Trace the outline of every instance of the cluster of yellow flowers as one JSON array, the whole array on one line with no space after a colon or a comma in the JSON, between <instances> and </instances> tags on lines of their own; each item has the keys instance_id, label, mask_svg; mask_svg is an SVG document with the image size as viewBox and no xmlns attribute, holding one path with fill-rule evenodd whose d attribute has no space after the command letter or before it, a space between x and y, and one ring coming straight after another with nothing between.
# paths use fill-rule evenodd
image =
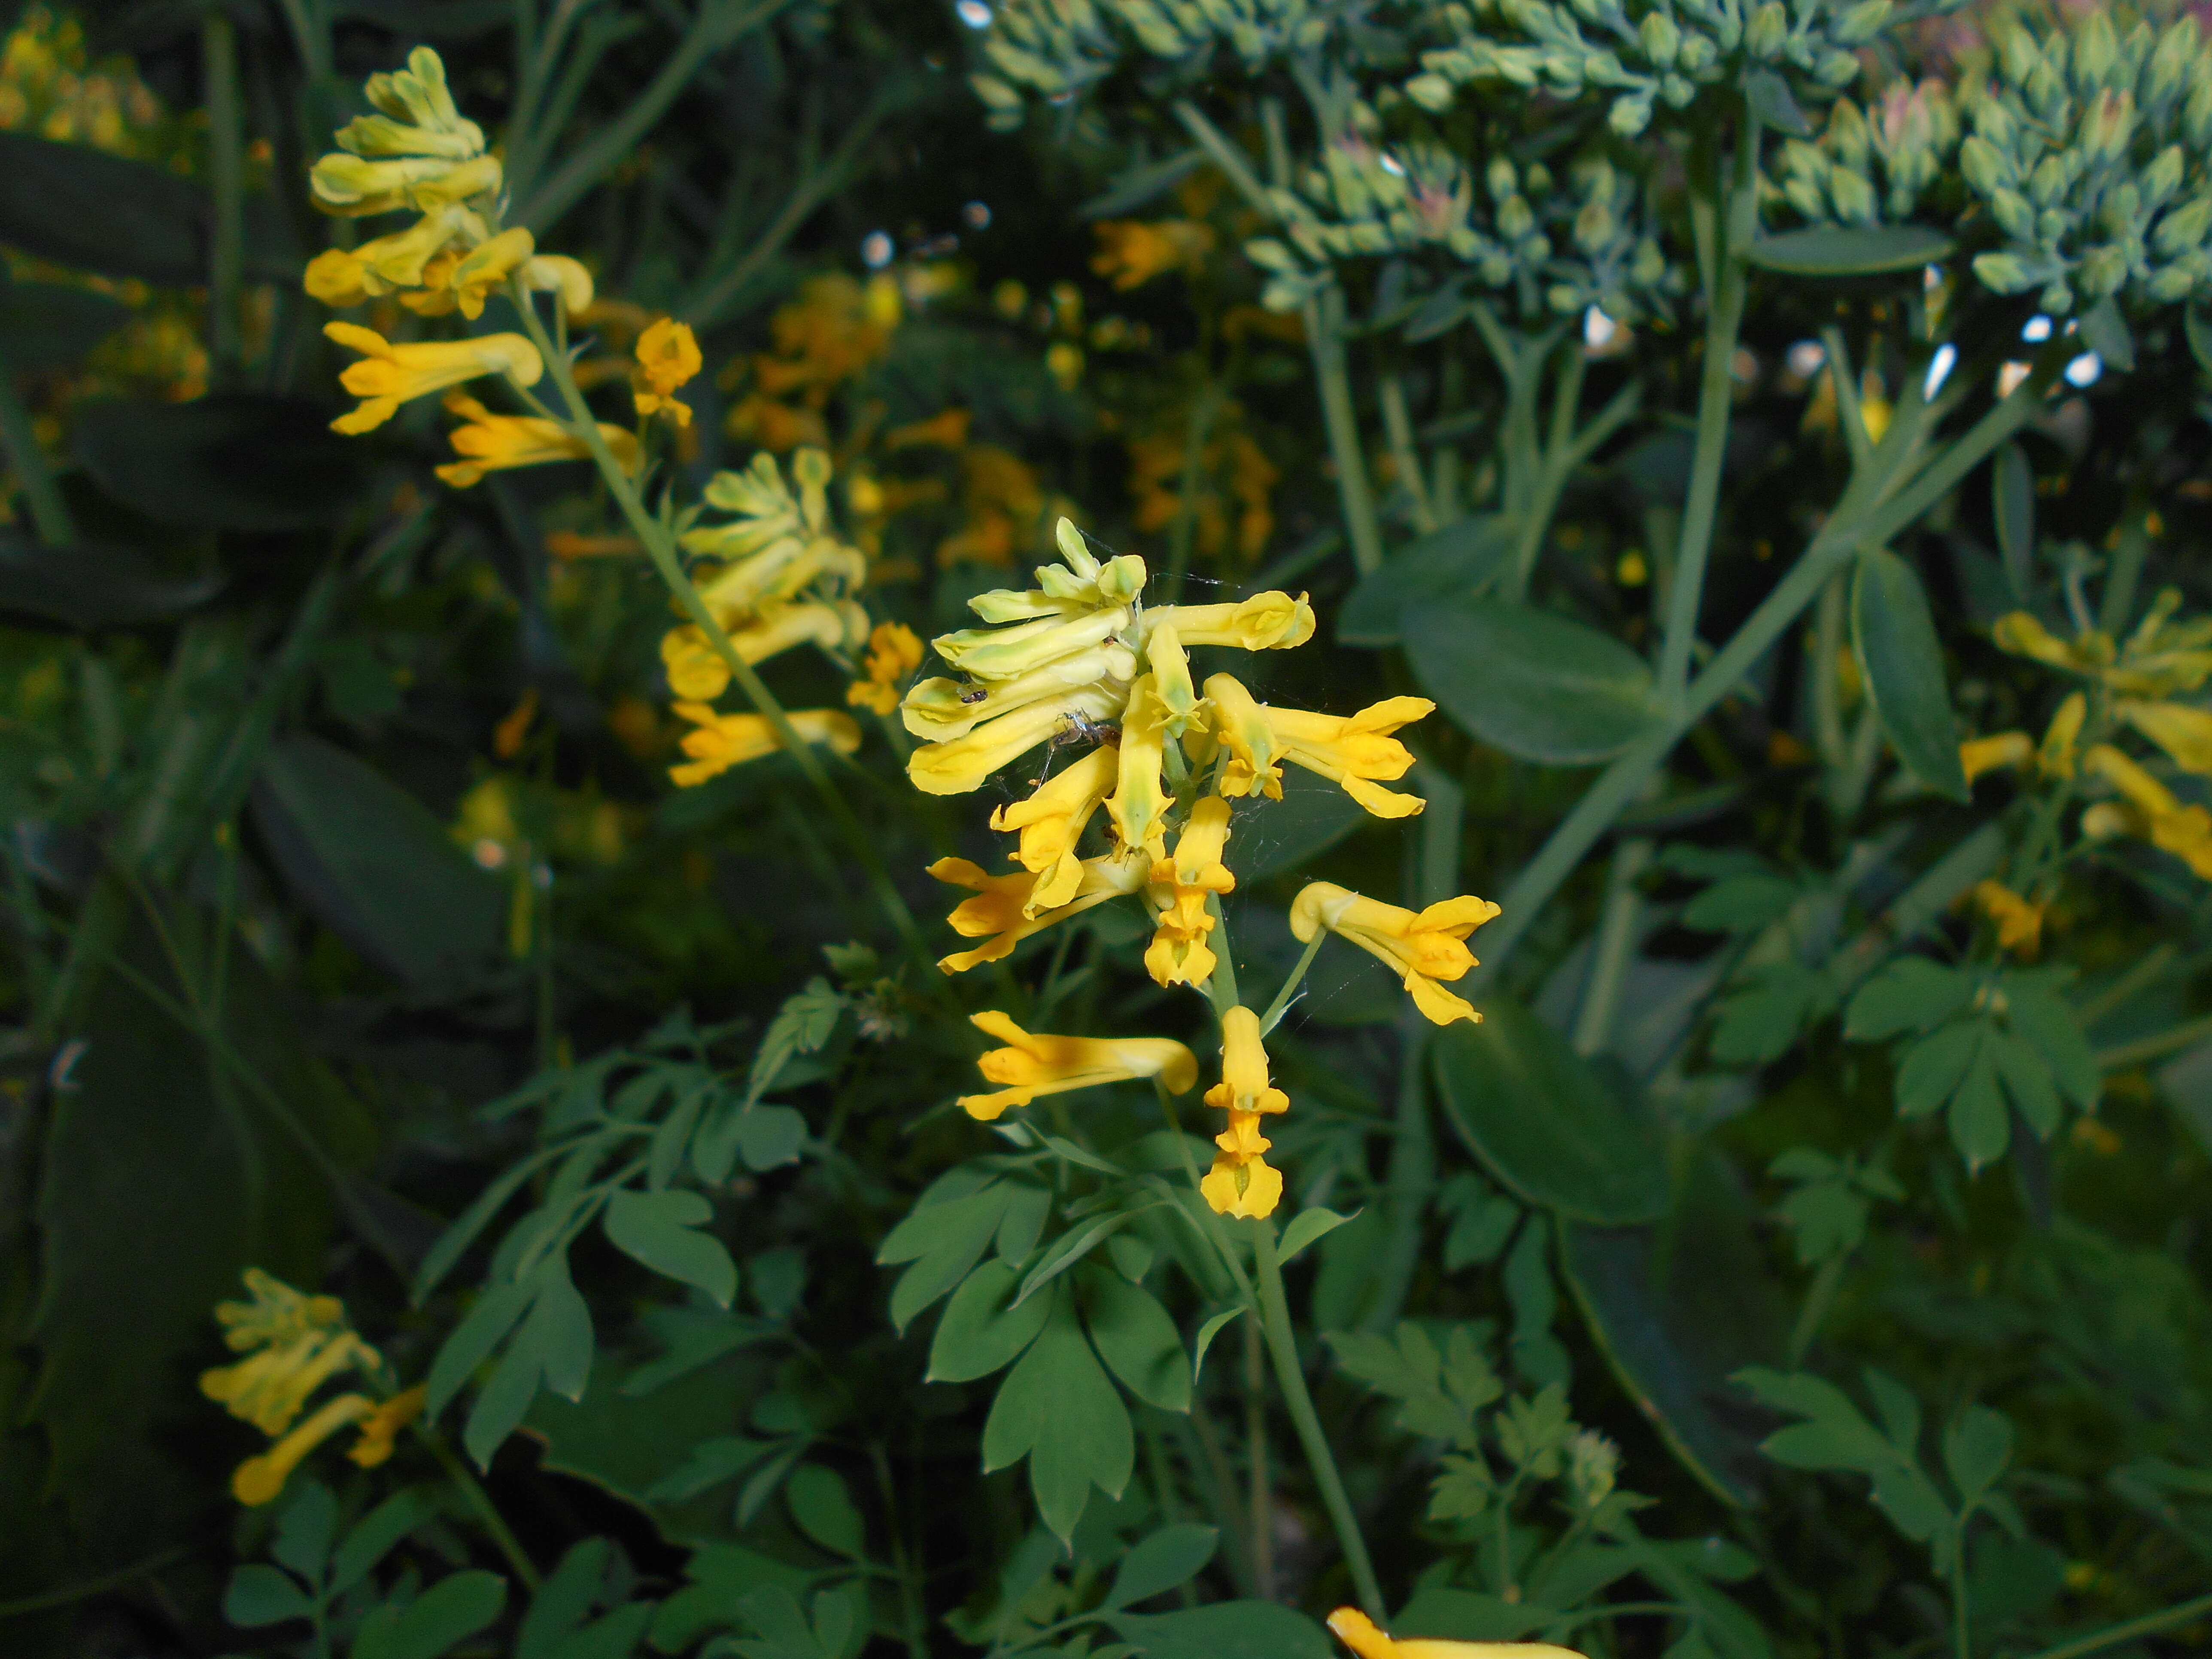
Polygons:
<instances>
[{"instance_id":1,"label":"cluster of yellow flowers","mask_svg":"<svg viewBox=\"0 0 2212 1659\"><path fill-rule=\"evenodd\" d=\"M233 1365L208 1370L200 1376L201 1390L275 1441L270 1449L240 1464L231 1486L237 1501L252 1507L276 1498L293 1469L313 1449L344 1428L358 1425L359 1437L347 1455L361 1468L376 1467L390 1458L398 1434L421 1413L426 1392L422 1385L394 1392L382 1357L349 1328L342 1303L333 1297L307 1296L257 1268L243 1275L252 1301L218 1303L215 1311L228 1347L248 1356ZM312 1395L325 1383L346 1370L356 1371L381 1397L350 1391L331 1397L294 1426Z\"/></svg>"},{"instance_id":2,"label":"cluster of yellow flowers","mask_svg":"<svg viewBox=\"0 0 2212 1659\"><path fill-rule=\"evenodd\" d=\"M1995 624L1994 641L2008 653L2038 661L2084 683L2063 699L2039 741L2018 730L1971 739L1961 745L1961 763L1968 781L1997 769L2032 768L2042 779L2070 782L2085 775L2111 793L2093 802L2081 815L2081 828L2092 841L2132 836L2181 858L2198 877L2212 882L2212 813L2201 805L2185 804L2139 759L2120 749L2114 739L2132 730L2183 772L2212 778L2212 711L2173 699L2200 689L2212 675L2212 616L2176 623L2182 594L2170 587L2160 592L2133 633L2123 641L2095 629L2084 629L2070 641L2061 640L2028 611L2011 612ZM2000 946L2032 957L2039 946L2046 899L2021 895L1993 880L1976 888L1976 901L1996 926Z\"/></svg>"},{"instance_id":3,"label":"cluster of yellow flowers","mask_svg":"<svg viewBox=\"0 0 2212 1659\"><path fill-rule=\"evenodd\" d=\"M1134 554L1097 559L1073 523L1058 524L1060 564L1038 567L1035 590L993 590L969 601L987 625L939 637L935 653L963 677L925 678L908 693L901 711L908 731L926 740L908 761L909 779L927 793L964 794L1036 746L1091 743L1086 754L991 817L992 829L1018 833L1014 873L994 875L965 859L941 859L931 873L975 892L949 918L955 932L985 943L939 962L948 974L1005 957L1019 941L1121 895L1139 894L1154 922L1145 963L1157 982L1215 991L1219 898L1236 886L1224 860L1237 799L1280 796L1285 762L1330 780L1378 817L1418 814L1425 802L1382 786L1405 775L1413 757L1392 733L1432 711L1425 699L1395 696L1348 718L1268 705L1228 672L1194 684L1188 652L1197 645L1257 650L1295 647L1310 639L1316 623L1307 599L1273 591L1228 604L1144 607L1145 563ZM1413 913L1320 882L1302 890L1291 914L1295 935L1310 945L1334 933L1390 964L1426 1017L1440 1024L1480 1016L1443 986L1475 965L1464 941L1498 907L1470 896ZM981 1057L984 1078L1006 1088L960 1103L986 1120L1045 1094L1130 1079L1152 1078L1171 1094L1187 1091L1197 1079L1196 1059L1178 1042L1030 1034L995 1011L973 1017L979 1027L1008 1044ZM1265 1163L1261 1118L1287 1109L1287 1096L1270 1083L1262 1015L1222 996L1223 1073L1205 1099L1230 1115L1204 1194L1220 1213L1266 1217L1280 1200L1281 1175ZM1085 857L1080 842L1103 807L1109 829L1106 850Z\"/></svg>"}]
</instances>

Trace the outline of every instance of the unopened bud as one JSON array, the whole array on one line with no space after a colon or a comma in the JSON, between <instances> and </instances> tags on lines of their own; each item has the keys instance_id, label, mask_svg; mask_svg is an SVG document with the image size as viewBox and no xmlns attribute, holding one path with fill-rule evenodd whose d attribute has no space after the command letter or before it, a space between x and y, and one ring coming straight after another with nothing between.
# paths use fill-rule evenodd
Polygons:
<instances>
[{"instance_id":1,"label":"unopened bud","mask_svg":"<svg viewBox=\"0 0 2212 1659\"><path fill-rule=\"evenodd\" d=\"M1752 14L1745 37L1745 50L1753 58L1760 61L1771 60L1778 55L1786 41L1788 33L1788 13L1778 0L1769 0Z\"/></svg>"},{"instance_id":2,"label":"unopened bud","mask_svg":"<svg viewBox=\"0 0 2212 1659\"><path fill-rule=\"evenodd\" d=\"M2008 160L1988 140L1975 135L1966 139L1960 149L1960 167L1969 185L1978 195L1988 197L2010 185L2014 171Z\"/></svg>"},{"instance_id":3,"label":"unopened bud","mask_svg":"<svg viewBox=\"0 0 2212 1659\"><path fill-rule=\"evenodd\" d=\"M1845 224L1873 224L1877 219L1876 200L1871 183L1860 173L1838 167L1832 169L1828 179L1828 192L1838 219Z\"/></svg>"},{"instance_id":4,"label":"unopened bud","mask_svg":"<svg viewBox=\"0 0 2212 1659\"><path fill-rule=\"evenodd\" d=\"M1875 36L1887 19L1892 9L1892 0L1862 0L1843 13L1831 27L1831 38L1844 46L1855 46L1865 44Z\"/></svg>"},{"instance_id":5,"label":"unopened bud","mask_svg":"<svg viewBox=\"0 0 2212 1659\"><path fill-rule=\"evenodd\" d=\"M2076 36L2073 52L2073 80L2077 89L2085 94L2111 87L2119 59L2118 43L2106 9L2100 6L2092 10L2087 22Z\"/></svg>"},{"instance_id":6,"label":"unopened bud","mask_svg":"<svg viewBox=\"0 0 2212 1659\"><path fill-rule=\"evenodd\" d=\"M1646 15L1641 23L1639 31L1644 51L1649 61L1658 67L1668 67L1673 64L1681 45L1681 33L1668 13L1656 10Z\"/></svg>"},{"instance_id":7,"label":"unopened bud","mask_svg":"<svg viewBox=\"0 0 2212 1659\"><path fill-rule=\"evenodd\" d=\"M2034 240L2035 213L2024 197L2011 190L1999 189L1990 196L1991 215L2000 228L2010 240L2024 242Z\"/></svg>"},{"instance_id":8,"label":"unopened bud","mask_svg":"<svg viewBox=\"0 0 2212 1659\"><path fill-rule=\"evenodd\" d=\"M2021 258L2008 253L1987 253L1976 257L1972 267L1974 274L1983 285L1996 293L2008 295L2020 292L2032 285L2033 280Z\"/></svg>"},{"instance_id":9,"label":"unopened bud","mask_svg":"<svg viewBox=\"0 0 2212 1659\"><path fill-rule=\"evenodd\" d=\"M2117 159L2125 149L2135 128L2136 112L2133 95L2126 90L2107 89L2100 93L2090 110L2083 131L2093 156L2106 160Z\"/></svg>"}]
</instances>

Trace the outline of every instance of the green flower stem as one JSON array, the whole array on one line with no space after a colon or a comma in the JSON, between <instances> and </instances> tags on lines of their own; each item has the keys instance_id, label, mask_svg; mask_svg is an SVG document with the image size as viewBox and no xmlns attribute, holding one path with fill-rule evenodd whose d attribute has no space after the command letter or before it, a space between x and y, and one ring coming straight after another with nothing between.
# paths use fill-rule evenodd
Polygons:
<instances>
[{"instance_id":1,"label":"green flower stem","mask_svg":"<svg viewBox=\"0 0 2212 1659\"><path fill-rule=\"evenodd\" d=\"M900 1523L896 1489L887 1450L879 1440L870 1443L871 1458L884 1510L893 1560L891 1576L897 1585L904 1627L903 1638L911 1659L928 1659L929 1647L921 1577L908 1547L903 1527Z\"/></svg>"},{"instance_id":2,"label":"green flower stem","mask_svg":"<svg viewBox=\"0 0 2212 1659\"><path fill-rule=\"evenodd\" d=\"M0 355L0 447L23 493L38 542L50 548L72 545L77 538L73 519L37 440L27 408L22 402L14 370Z\"/></svg>"},{"instance_id":3,"label":"green flower stem","mask_svg":"<svg viewBox=\"0 0 2212 1659\"><path fill-rule=\"evenodd\" d=\"M1628 963L1637 942L1637 921L1642 898L1636 883L1651 860L1655 845L1647 838L1620 841L1614 853L1607 890L1571 1040L1575 1051L1587 1060L1602 1051L1611 1036Z\"/></svg>"},{"instance_id":4,"label":"green flower stem","mask_svg":"<svg viewBox=\"0 0 2212 1659\"><path fill-rule=\"evenodd\" d=\"M2089 1656L2124 1644L2183 1626L2212 1613L2212 1594L2119 1623L2031 1655L2028 1659L2085 1659Z\"/></svg>"},{"instance_id":5,"label":"green flower stem","mask_svg":"<svg viewBox=\"0 0 2212 1659\"><path fill-rule=\"evenodd\" d=\"M1218 394L1210 379L1202 382L1192 402L1187 419L1186 440L1176 514L1170 530L1170 555L1164 585L1164 602L1170 604L1180 602L1193 551L1198 522L1197 499L1204 464L1204 453L1217 413Z\"/></svg>"},{"instance_id":6,"label":"green flower stem","mask_svg":"<svg viewBox=\"0 0 2212 1659\"><path fill-rule=\"evenodd\" d=\"M890 878L868 836L808 744L801 741L780 702L743 656L685 574L667 526L647 510L634 484L608 447L593 415L573 377L567 356L554 348L527 295L516 284L509 295L552 375L569 414L572 428L586 444L610 491L667 588L729 669L753 708L766 717L781 747L822 800L867 878L881 907L908 947L919 955L928 949L912 914Z\"/></svg>"},{"instance_id":7,"label":"green flower stem","mask_svg":"<svg viewBox=\"0 0 2212 1659\"><path fill-rule=\"evenodd\" d=\"M1787 1340L1784 1365L1792 1371L1802 1365L1832 1303L1848 1264L1848 1252L1831 1257L1818 1270Z\"/></svg>"},{"instance_id":8,"label":"green flower stem","mask_svg":"<svg viewBox=\"0 0 2212 1659\"><path fill-rule=\"evenodd\" d=\"M416 1431L483 1526L489 1537L526 1588L534 1595L541 1586L541 1576L478 1480L453 1453L441 1434L417 1421Z\"/></svg>"},{"instance_id":9,"label":"green flower stem","mask_svg":"<svg viewBox=\"0 0 2212 1659\"><path fill-rule=\"evenodd\" d=\"M234 373L240 362L244 223L243 137L234 26L221 8L210 7L202 18L201 38L205 107L208 121L210 190L214 205L208 300L209 348L218 380Z\"/></svg>"},{"instance_id":10,"label":"green flower stem","mask_svg":"<svg viewBox=\"0 0 2212 1659\"><path fill-rule=\"evenodd\" d=\"M1379 377L1378 398L1394 467L1407 492L1415 530L1425 536L1439 527L1437 509L1423 476L1404 387L1401 378L1394 370Z\"/></svg>"},{"instance_id":11,"label":"green flower stem","mask_svg":"<svg viewBox=\"0 0 2212 1659\"><path fill-rule=\"evenodd\" d=\"M1747 106L1738 130L1733 179L1728 187L1713 287L1710 292L1694 453L1674 570L1657 682L1662 706L1676 707L1685 697L1701 602L1704 579L1716 521L1719 487L1733 404L1732 367L1747 295L1747 251L1755 228L1760 132L1757 117Z\"/></svg>"},{"instance_id":12,"label":"green flower stem","mask_svg":"<svg viewBox=\"0 0 2212 1659\"><path fill-rule=\"evenodd\" d=\"M1328 935L1327 929L1317 929L1314 938L1307 945L1291 972L1260 1018L1261 1035L1265 1037L1279 1022Z\"/></svg>"},{"instance_id":13,"label":"green flower stem","mask_svg":"<svg viewBox=\"0 0 2212 1659\"><path fill-rule=\"evenodd\" d=\"M1309 1393L1290 1316L1272 1222L1260 1220L1252 1228L1265 1336L1291 1418L1334 1530L1362 1607L1380 1624L1388 1617L1380 1587L1327 1438Z\"/></svg>"},{"instance_id":14,"label":"green flower stem","mask_svg":"<svg viewBox=\"0 0 2212 1659\"><path fill-rule=\"evenodd\" d=\"M1273 1601L1277 1594L1273 1541L1273 1505L1268 1457L1265 1341L1257 1322L1244 1320L1242 1334L1244 1358L1243 1381L1246 1421L1249 1543L1256 1595L1261 1600Z\"/></svg>"},{"instance_id":15,"label":"green flower stem","mask_svg":"<svg viewBox=\"0 0 2212 1659\"><path fill-rule=\"evenodd\" d=\"M1911 522L2033 416L2061 366L2055 353L2045 352L2030 377L1906 484L1879 503L1851 512L1840 505L1792 568L1692 683L1680 704L1655 731L1609 764L1515 879L1501 900L1504 914L1485 932L1482 963L1469 978L1472 988L1487 984L1553 895L1663 763L1678 741L1734 687L1813 601L1831 578L1863 546L1880 546Z\"/></svg>"},{"instance_id":16,"label":"green flower stem","mask_svg":"<svg viewBox=\"0 0 2212 1659\"><path fill-rule=\"evenodd\" d=\"M2152 1060L2187 1048L2212 1036L2212 1015L2207 1015L2151 1035L2098 1051L2095 1057L2100 1071L2108 1073Z\"/></svg>"}]
</instances>

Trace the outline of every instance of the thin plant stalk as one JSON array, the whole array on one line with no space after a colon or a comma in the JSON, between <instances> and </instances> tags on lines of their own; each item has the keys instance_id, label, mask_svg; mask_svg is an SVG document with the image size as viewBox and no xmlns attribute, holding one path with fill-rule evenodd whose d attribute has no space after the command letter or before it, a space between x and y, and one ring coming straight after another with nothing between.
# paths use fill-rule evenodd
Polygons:
<instances>
[{"instance_id":1,"label":"thin plant stalk","mask_svg":"<svg viewBox=\"0 0 2212 1659\"><path fill-rule=\"evenodd\" d=\"M208 121L209 181L213 212L208 301L209 349L218 379L234 374L242 358L240 339L243 284L244 198L244 142L234 25L220 8L210 7L203 17L201 33L204 100Z\"/></svg>"}]
</instances>

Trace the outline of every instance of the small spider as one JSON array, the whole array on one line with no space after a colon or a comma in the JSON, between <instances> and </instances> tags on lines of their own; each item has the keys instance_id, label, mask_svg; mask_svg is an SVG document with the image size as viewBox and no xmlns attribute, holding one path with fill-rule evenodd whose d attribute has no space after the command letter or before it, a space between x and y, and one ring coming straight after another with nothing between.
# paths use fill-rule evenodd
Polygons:
<instances>
[{"instance_id":1,"label":"small spider","mask_svg":"<svg viewBox=\"0 0 2212 1659\"><path fill-rule=\"evenodd\" d=\"M1061 749L1085 744L1118 747L1121 740L1121 729L1116 726L1095 721L1079 711L1063 711L1060 723L1047 739L1044 767L1031 787L1042 787L1056 753Z\"/></svg>"},{"instance_id":2,"label":"small spider","mask_svg":"<svg viewBox=\"0 0 2212 1659\"><path fill-rule=\"evenodd\" d=\"M958 693L958 700L962 704L971 706L986 701L989 694L987 689L981 686L969 684L963 685Z\"/></svg>"}]
</instances>

